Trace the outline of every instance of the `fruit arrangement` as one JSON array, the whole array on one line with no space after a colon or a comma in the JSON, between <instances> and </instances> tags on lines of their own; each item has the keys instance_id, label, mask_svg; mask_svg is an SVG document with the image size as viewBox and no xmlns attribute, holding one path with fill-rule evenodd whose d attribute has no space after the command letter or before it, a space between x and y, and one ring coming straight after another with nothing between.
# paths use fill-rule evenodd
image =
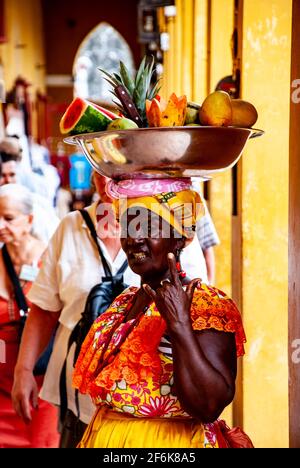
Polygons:
<instances>
[{"instance_id":1,"label":"fruit arrangement","mask_svg":"<svg viewBox=\"0 0 300 468\"><path fill-rule=\"evenodd\" d=\"M167 102L158 95L160 88L159 81L152 83L152 79L154 71L154 58L147 65L145 56L133 80L125 65L120 61L119 73L110 74L104 70L99 69L112 87L112 93L117 100L113 101L118 110L118 114L109 111L102 107L81 98L75 98L67 109L60 122L60 129L63 134L74 135L102 131L108 131L125 130L150 127L199 126L229 126L251 128L255 123L258 117L255 107L249 102L239 99L232 99L225 91L216 91L208 95L201 105L193 102L188 102L185 95L178 97L173 92Z\"/></svg>"}]
</instances>

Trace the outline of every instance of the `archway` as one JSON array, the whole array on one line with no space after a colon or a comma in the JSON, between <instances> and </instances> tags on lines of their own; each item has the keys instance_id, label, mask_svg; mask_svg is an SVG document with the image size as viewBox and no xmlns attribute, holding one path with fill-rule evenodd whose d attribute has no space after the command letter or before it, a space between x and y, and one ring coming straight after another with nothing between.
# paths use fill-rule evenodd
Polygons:
<instances>
[{"instance_id":1,"label":"archway","mask_svg":"<svg viewBox=\"0 0 300 468\"><path fill-rule=\"evenodd\" d=\"M98 67L102 68L111 73L117 72L120 61L124 62L130 72L134 73L134 62L132 53L127 43L121 34L108 23L102 22L88 34L79 48L75 58L73 67L74 85L74 95L83 98L112 105L112 98L109 85L102 77Z\"/></svg>"}]
</instances>

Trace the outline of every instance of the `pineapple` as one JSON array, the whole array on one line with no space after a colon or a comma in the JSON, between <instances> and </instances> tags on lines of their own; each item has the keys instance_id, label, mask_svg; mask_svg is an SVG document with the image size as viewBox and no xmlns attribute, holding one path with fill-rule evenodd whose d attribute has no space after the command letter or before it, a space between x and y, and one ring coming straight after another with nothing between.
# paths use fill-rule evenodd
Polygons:
<instances>
[{"instance_id":1,"label":"pineapple","mask_svg":"<svg viewBox=\"0 0 300 468\"><path fill-rule=\"evenodd\" d=\"M146 55L142 61L136 74L135 79L132 78L123 62L120 61L119 74L115 73L111 74L100 68L98 69L105 75L105 79L112 85L113 89L112 94L118 98L119 102L113 101L117 106L124 116L133 120L137 123L139 127L146 127L148 126L146 114L146 100L151 100L156 96L160 89L159 83L157 80L152 86L151 81L154 70L154 60L153 56L150 63L146 65Z\"/></svg>"}]
</instances>

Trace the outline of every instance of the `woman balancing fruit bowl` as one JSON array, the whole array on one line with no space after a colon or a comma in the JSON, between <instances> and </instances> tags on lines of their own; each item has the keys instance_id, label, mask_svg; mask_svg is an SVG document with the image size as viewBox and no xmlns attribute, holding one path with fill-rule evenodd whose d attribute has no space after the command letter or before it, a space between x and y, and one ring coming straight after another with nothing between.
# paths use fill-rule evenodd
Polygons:
<instances>
[{"instance_id":1,"label":"woman balancing fruit bowl","mask_svg":"<svg viewBox=\"0 0 300 468\"><path fill-rule=\"evenodd\" d=\"M202 283L200 279L188 279L180 267L180 253L193 238L197 219L203 214L203 205L199 194L192 189L189 179L183 179L175 190L171 179L159 180L159 190L154 190L152 181L134 179L134 184L111 180L106 189L114 201L116 216L120 223L121 243L133 271L141 277L141 288L130 287L117 297L105 313L94 322L84 342L74 370L73 385L81 392L91 396L97 407L95 414L78 447L127 448L204 448L253 447L249 437L239 428L229 429L224 422L218 419L224 408L234 399L237 357L244 354L243 344L246 340L240 314L233 301L221 291ZM140 126L182 125L191 119L185 96L178 98L173 93L166 106L157 99L157 85L151 88L150 81L153 64L146 65L144 60L133 82L121 63L120 74L108 77L120 102L123 116ZM85 110L67 131L78 131L87 125L87 114ZM119 123L112 116L103 115L103 130ZM222 106L218 104L218 123ZM94 105L87 112L96 113ZM66 113L62 121L62 127L66 119ZM228 123L228 117L221 125Z\"/></svg>"},{"instance_id":2,"label":"woman balancing fruit bowl","mask_svg":"<svg viewBox=\"0 0 300 468\"><path fill-rule=\"evenodd\" d=\"M180 269L180 252L193 238L196 221L202 211L200 195L189 188L175 192L168 189L169 180L164 180L164 193L153 194L152 185L143 182L143 196L136 196L130 191L130 198L124 198L124 186L119 191L119 183L111 181L108 188L110 195L115 197L122 193L122 198L115 199L116 214L121 226L121 245L126 254L130 268L141 277L141 288L130 287L117 297L108 310L95 321L84 342L74 370L73 384L81 392L90 395L97 407L95 415L88 427L79 446L83 448L99 447L104 448L202 448L253 447L250 439L239 427L231 430L217 418L234 397L237 362L237 357L244 354L243 344L245 339L240 313L231 299L218 289L203 284L200 279L189 280Z\"/></svg>"}]
</instances>

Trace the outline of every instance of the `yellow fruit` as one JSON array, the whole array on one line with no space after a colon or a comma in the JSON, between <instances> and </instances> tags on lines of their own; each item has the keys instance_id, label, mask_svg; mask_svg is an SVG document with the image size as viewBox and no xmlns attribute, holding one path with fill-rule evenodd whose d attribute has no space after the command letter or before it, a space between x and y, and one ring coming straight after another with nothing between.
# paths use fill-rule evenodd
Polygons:
<instances>
[{"instance_id":1,"label":"yellow fruit","mask_svg":"<svg viewBox=\"0 0 300 468\"><path fill-rule=\"evenodd\" d=\"M228 126L232 124L232 112L231 99L228 93L221 91L215 91L207 96L203 103L199 112L199 117L201 125L222 126Z\"/></svg>"},{"instance_id":2,"label":"yellow fruit","mask_svg":"<svg viewBox=\"0 0 300 468\"><path fill-rule=\"evenodd\" d=\"M250 103L241 99L233 99L231 103L232 105L232 125L238 127L247 128L251 128L255 123L257 121L258 115L256 108Z\"/></svg>"}]
</instances>

